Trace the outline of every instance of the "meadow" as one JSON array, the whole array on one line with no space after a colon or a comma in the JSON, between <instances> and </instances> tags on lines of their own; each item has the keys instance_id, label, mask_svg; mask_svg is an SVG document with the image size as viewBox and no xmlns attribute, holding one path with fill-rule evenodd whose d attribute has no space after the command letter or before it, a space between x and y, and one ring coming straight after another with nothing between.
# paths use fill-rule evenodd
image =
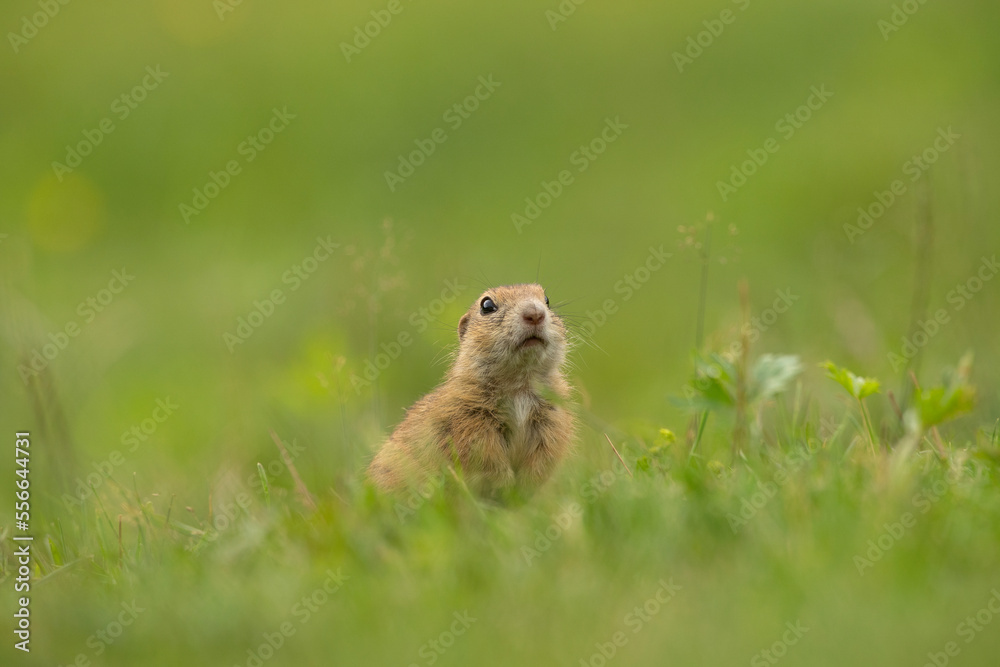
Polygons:
<instances>
[{"instance_id":1,"label":"meadow","mask_svg":"<svg viewBox=\"0 0 1000 667\"><path fill-rule=\"evenodd\" d=\"M324 3L181 0L90 3L18 0L0 7L6 45L0 63L0 422L9 451L0 464L0 663L14 665L723 665L994 665L1000 646L1000 384L998 227L1000 48L994 34L1000 8L980 2L849 1L517 2L477 6L450 0ZM581 433L573 455L543 490L517 507L472 498L455 469L402 497L381 495L364 482L364 468L407 407L437 384L449 365L461 313L490 285L540 281L573 334L568 369ZM30 610L30 652L17 650L18 609Z\"/></svg>"}]
</instances>

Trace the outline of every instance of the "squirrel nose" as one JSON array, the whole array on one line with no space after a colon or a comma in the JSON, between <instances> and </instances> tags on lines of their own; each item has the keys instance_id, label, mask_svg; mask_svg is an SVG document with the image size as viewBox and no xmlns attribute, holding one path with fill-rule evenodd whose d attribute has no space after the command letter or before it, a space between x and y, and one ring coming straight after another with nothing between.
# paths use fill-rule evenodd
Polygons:
<instances>
[{"instance_id":1,"label":"squirrel nose","mask_svg":"<svg viewBox=\"0 0 1000 667\"><path fill-rule=\"evenodd\" d=\"M522 311L522 316L525 322L531 325L539 325L545 320L545 310L536 303L533 303L526 306Z\"/></svg>"}]
</instances>

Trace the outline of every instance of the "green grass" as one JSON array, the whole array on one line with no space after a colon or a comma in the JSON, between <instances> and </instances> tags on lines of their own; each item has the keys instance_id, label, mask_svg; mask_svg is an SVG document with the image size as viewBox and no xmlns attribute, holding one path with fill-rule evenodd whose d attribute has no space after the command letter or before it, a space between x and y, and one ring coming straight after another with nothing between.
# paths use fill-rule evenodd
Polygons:
<instances>
[{"instance_id":1,"label":"green grass","mask_svg":"<svg viewBox=\"0 0 1000 667\"><path fill-rule=\"evenodd\" d=\"M600 651L615 652L614 664L769 664L759 652L785 639L795 639L782 662L792 665L917 664L956 641L962 665L991 665L1000 645L995 624L959 634L959 623L985 609L1000 583L995 568L1000 559L1000 460L996 433L984 428L973 442L949 443L943 458L927 438L901 466L881 446L873 456L865 427L847 413L839 428L832 428L829 412L784 396L761 409L762 429L754 429L743 455L731 462L729 437L710 437L693 457L687 445L653 429L620 436L617 444L631 475L599 432L587 428L577 454L545 489L523 508L503 508L473 500L449 477L407 497L383 497L358 481L316 492L316 509L304 505L286 471L253 489L243 481L263 467L247 457L235 475L214 485L208 514L174 506L162 486L111 485L71 511L47 512L35 546L35 653L46 664L69 664L81 653L97 664L257 664L250 653L268 641L281 647L266 664L444 664L600 664ZM97 631L118 632L114 622L133 603L142 610L109 647Z\"/></svg>"},{"instance_id":2,"label":"green grass","mask_svg":"<svg viewBox=\"0 0 1000 667\"><path fill-rule=\"evenodd\" d=\"M900 0L586 2L554 30L544 14L560 2L412 2L350 63L339 48L388 0L243 2L221 20L209 0L69 2L21 50L0 57L0 346L0 442L24 429L32 432L33 654L13 654L8 611L15 607L10 458L0 464L0 665L193 665L246 665L267 634L294 629L268 664L429 665L429 646L465 611L477 619L434 665L579 665L611 642L617 665L771 664L759 655L798 623L810 628L780 664L922 666L954 640L955 666L995 664L998 620L966 642L958 627L999 587L998 417L1000 412L999 280L980 278L1000 245L1000 70L1000 4L969 0L927 2L886 40L877 26ZM532 501L510 510L476 503L449 477L430 499L401 509L362 486L362 470L407 407L441 380L460 315L486 286L538 279L578 333L593 329L569 355L582 428L576 454ZM406 182L390 192L384 173L440 126L448 137ZM739 16L681 73L673 57L728 6ZM721 198L718 183L772 137L781 145L736 194ZM179 211L230 159L242 170L189 224ZM116 127L62 182L52 166L107 117ZM611 118L629 126L584 172L572 158ZM237 148L285 107L295 117L251 163ZM502 85L454 130L442 114L473 92L481 75ZM67 327L80 332L28 383L16 370ZM806 101L814 86L834 93L788 140L775 124ZM574 178L530 225L517 229L510 216L522 213L564 169ZM125 119L110 106L142 81L149 66L170 73ZM915 182L904 167L949 128L962 136ZM248 339L232 344L233 332L277 289L284 299ZM4 36L39 11L38 0L0 2ZM682 586L636 634L634 609L667 588ZM859 208L877 211L898 178L907 189L858 237ZM369 385L351 382L394 344L400 353ZM737 351L710 383L691 375L691 349L706 374L724 351ZM86 304L109 294L113 271L135 277L97 313ZM938 372L972 349L975 369L938 382ZM322 244L338 245L305 280L294 273ZM857 563L880 538L892 547L861 574ZM109 647L99 637L123 614L130 623ZM674 255L637 284L654 252ZM329 599L315 610L295 606L312 594ZM627 473L603 434L608 433L634 477ZM892 403L915 410L901 422Z\"/></svg>"}]
</instances>

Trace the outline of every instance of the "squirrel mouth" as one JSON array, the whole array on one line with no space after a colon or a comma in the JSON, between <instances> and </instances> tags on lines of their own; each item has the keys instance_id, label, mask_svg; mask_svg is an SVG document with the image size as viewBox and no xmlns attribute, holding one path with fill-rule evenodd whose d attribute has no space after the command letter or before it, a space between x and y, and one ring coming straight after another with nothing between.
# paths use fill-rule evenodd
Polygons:
<instances>
[{"instance_id":1,"label":"squirrel mouth","mask_svg":"<svg viewBox=\"0 0 1000 667\"><path fill-rule=\"evenodd\" d=\"M544 339L536 335L533 335L528 337L520 344L520 348L524 348L540 346L544 346L546 343Z\"/></svg>"}]
</instances>

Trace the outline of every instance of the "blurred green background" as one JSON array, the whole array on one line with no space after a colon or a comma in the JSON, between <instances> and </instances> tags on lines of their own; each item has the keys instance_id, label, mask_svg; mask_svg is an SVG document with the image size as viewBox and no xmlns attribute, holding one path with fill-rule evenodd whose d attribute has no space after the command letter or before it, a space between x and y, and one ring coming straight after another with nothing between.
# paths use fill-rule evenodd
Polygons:
<instances>
[{"instance_id":1,"label":"blurred green background","mask_svg":"<svg viewBox=\"0 0 1000 667\"><path fill-rule=\"evenodd\" d=\"M800 298L761 333L753 351L800 354L810 368L827 357L901 388L904 374L888 362L910 330L915 289L926 288L929 311L945 308L950 318L924 346L920 369L934 378L967 349L975 350L980 402L973 426L998 414L1000 281L989 282L958 311L947 296L1000 247L996 182L1000 174L1000 5L973 1L902 3L919 9L896 31L882 34L895 9L891 1L531 2L401 1L394 16L383 2L69 2L33 33L25 24L48 3L11 0L0 8L6 44L0 55L0 303L2 422L8 431L29 427L41 441L36 471L50 493L38 510L48 519L68 511L58 498L123 444L122 435L152 417L158 398L180 406L114 472L122 481L202 513L226 472L252 476L254 463L277 458L268 429L305 449L297 461L308 486L318 493L351 485L404 408L441 379L461 312L488 285L539 280L579 332L609 298L619 308L572 353L571 381L581 390L587 423L685 430L687 417L668 402L688 375L695 337L706 220L713 228L705 322L708 347L723 348L736 339L740 317L736 283L746 277L755 314L768 308L782 289ZM717 185L773 136L781 147L724 202ZM447 137L404 182L390 189L384 176L440 127ZM898 178L907 190L854 242L844 230ZM223 337L279 288L285 300L232 352ZM925 174L911 183L903 165L932 146L942 127L961 135ZM29 383L17 371L72 321L81 329ZM574 180L529 226L511 222L564 169ZM660 246L673 256L628 298L616 286ZM834 93L789 139L775 124L807 102L814 86ZM181 210L233 159L240 171L188 222ZM582 173L577 151L599 136L608 118L628 126ZM358 376L405 331L414 338L371 384L358 388ZM115 127L67 174L55 165L108 118ZM317 237L339 245L295 290L287 275L317 248ZM446 112L475 93L481 77L500 83L457 128ZM276 108L294 116L250 162L245 142L271 123ZM391 20L348 60L343 49L373 17ZM929 215L934 229L930 263L918 263L916 228ZM122 268L135 278L118 295L101 292ZM86 634L102 606L79 606L78 623ZM701 37L702 51L679 71L676 56ZM146 79L148 89L123 118L123 99ZM456 283L457 296L441 309L435 300ZM87 298L109 300L88 321ZM154 88L147 67L167 74Z\"/></svg>"}]
</instances>

